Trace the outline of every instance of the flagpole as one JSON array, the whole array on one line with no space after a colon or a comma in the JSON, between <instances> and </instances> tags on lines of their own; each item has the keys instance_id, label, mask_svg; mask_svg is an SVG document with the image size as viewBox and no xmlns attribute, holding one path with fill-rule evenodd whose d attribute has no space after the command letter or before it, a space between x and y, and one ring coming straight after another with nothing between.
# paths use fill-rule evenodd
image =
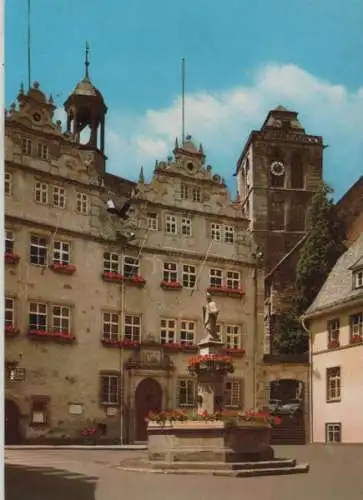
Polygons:
<instances>
[{"instance_id":1,"label":"flagpole","mask_svg":"<svg viewBox=\"0 0 363 500\"><path fill-rule=\"evenodd\" d=\"M30 20L31 8L31 0L27 0L27 55L28 75L28 89L32 88L31 87L31 24Z\"/></svg>"},{"instance_id":2,"label":"flagpole","mask_svg":"<svg viewBox=\"0 0 363 500\"><path fill-rule=\"evenodd\" d=\"M182 61L182 145L184 144L185 136L185 59L183 56Z\"/></svg>"}]
</instances>

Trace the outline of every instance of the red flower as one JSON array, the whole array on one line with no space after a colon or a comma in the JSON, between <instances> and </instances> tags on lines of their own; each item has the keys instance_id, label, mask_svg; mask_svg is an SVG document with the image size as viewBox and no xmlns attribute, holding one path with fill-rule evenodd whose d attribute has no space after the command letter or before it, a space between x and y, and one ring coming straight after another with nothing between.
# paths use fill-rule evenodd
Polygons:
<instances>
[{"instance_id":1,"label":"red flower","mask_svg":"<svg viewBox=\"0 0 363 500\"><path fill-rule=\"evenodd\" d=\"M14 264L18 262L20 258L20 256L14 253L5 253L4 256L5 263L10 264Z\"/></svg>"},{"instance_id":2,"label":"red flower","mask_svg":"<svg viewBox=\"0 0 363 500\"><path fill-rule=\"evenodd\" d=\"M246 293L241 289L231 288L226 286L220 285L222 286L216 286L210 287L206 290L212 294L215 293L222 293L227 295L231 295L242 296Z\"/></svg>"},{"instance_id":3,"label":"red flower","mask_svg":"<svg viewBox=\"0 0 363 500\"><path fill-rule=\"evenodd\" d=\"M19 332L18 328L12 325L6 324L4 328L5 329L5 333L9 334L13 334L14 335L18 333Z\"/></svg>"},{"instance_id":4,"label":"red flower","mask_svg":"<svg viewBox=\"0 0 363 500\"><path fill-rule=\"evenodd\" d=\"M124 276L121 273L108 271L103 273L103 278L107 280L114 281L122 281L124 280Z\"/></svg>"},{"instance_id":5,"label":"red flower","mask_svg":"<svg viewBox=\"0 0 363 500\"><path fill-rule=\"evenodd\" d=\"M50 267L53 271L58 272L63 274L67 274L69 275L73 274L76 270L76 266L72 264L60 263L54 263L50 265Z\"/></svg>"},{"instance_id":6,"label":"red flower","mask_svg":"<svg viewBox=\"0 0 363 500\"><path fill-rule=\"evenodd\" d=\"M328 343L328 348L330 349L334 348L338 348L340 347L340 343L339 340L333 340Z\"/></svg>"},{"instance_id":7,"label":"red flower","mask_svg":"<svg viewBox=\"0 0 363 500\"><path fill-rule=\"evenodd\" d=\"M72 341L75 340L75 337L72 333L68 332L57 332L42 330L33 329L29 329L28 334L28 335L32 337L49 338L54 338L59 339L68 340Z\"/></svg>"},{"instance_id":8,"label":"red flower","mask_svg":"<svg viewBox=\"0 0 363 500\"><path fill-rule=\"evenodd\" d=\"M161 287L167 289L180 289L182 288L182 284L180 282L176 281L167 281L163 280L160 284Z\"/></svg>"}]
</instances>

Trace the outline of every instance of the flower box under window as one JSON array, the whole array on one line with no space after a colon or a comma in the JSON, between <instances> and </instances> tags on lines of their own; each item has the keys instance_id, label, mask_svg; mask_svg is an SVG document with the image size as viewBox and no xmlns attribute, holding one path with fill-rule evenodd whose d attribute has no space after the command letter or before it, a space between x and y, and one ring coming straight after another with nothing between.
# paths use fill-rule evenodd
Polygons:
<instances>
[{"instance_id":1,"label":"flower box under window","mask_svg":"<svg viewBox=\"0 0 363 500\"><path fill-rule=\"evenodd\" d=\"M245 354L245 350L242 348L225 348L224 351L227 355L237 358L243 358Z\"/></svg>"},{"instance_id":2,"label":"flower box under window","mask_svg":"<svg viewBox=\"0 0 363 500\"><path fill-rule=\"evenodd\" d=\"M164 350L171 352L176 352L180 351L182 347L180 344L171 342L166 343L162 344Z\"/></svg>"},{"instance_id":3,"label":"flower box under window","mask_svg":"<svg viewBox=\"0 0 363 500\"><path fill-rule=\"evenodd\" d=\"M121 347L121 343L120 339L113 339L105 338L101 338L101 343L106 347L120 348Z\"/></svg>"},{"instance_id":4,"label":"flower box under window","mask_svg":"<svg viewBox=\"0 0 363 500\"><path fill-rule=\"evenodd\" d=\"M5 253L4 255L4 259L6 264L15 264L19 262L20 256L16 254L12 253Z\"/></svg>"},{"instance_id":5,"label":"flower box under window","mask_svg":"<svg viewBox=\"0 0 363 500\"><path fill-rule=\"evenodd\" d=\"M75 336L70 332L59 332L46 330L30 329L28 331L28 335L31 339L42 340L54 340L59 342L70 343L75 341Z\"/></svg>"},{"instance_id":6,"label":"flower box under window","mask_svg":"<svg viewBox=\"0 0 363 500\"><path fill-rule=\"evenodd\" d=\"M362 343L362 336L358 335L360 334L354 334L356 335L352 335L350 344L358 344Z\"/></svg>"},{"instance_id":7,"label":"flower box under window","mask_svg":"<svg viewBox=\"0 0 363 500\"><path fill-rule=\"evenodd\" d=\"M120 342L120 347L124 348L125 349L131 349L136 350L140 348L140 342L131 340L129 339L122 339Z\"/></svg>"},{"instance_id":8,"label":"flower box under window","mask_svg":"<svg viewBox=\"0 0 363 500\"><path fill-rule=\"evenodd\" d=\"M102 278L106 281L115 282L121 282L124 280L124 276L121 273L117 272L109 271L107 271L102 274Z\"/></svg>"},{"instance_id":9,"label":"flower box under window","mask_svg":"<svg viewBox=\"0 0 363 500\"><path fill-rule=\"evenodd\" d=\"M245 292L241 289L230 288L225 286L215 287L208 287L207 291L213 295L225 296L239 298L245 295Z\"/></svg>"},{"instance_id":10,"label":"flower box under window","mask_svg":"<svg viewBox=\"0 0 363 500\"><path fill-rule=\"evenodd\" d=\"M5 335L8 337L13 337L17 335L18 335L19 331L20 330L16 327L10 324L6 325L5 325L4 329L5 331Z\"/></svg>"},{"instance_id":11,"label":"flower box under window","mask_svg":"<svg viewBox=\"0 0 363 500\"><path fill-rule=\"evenodd\" d=\"M76 270L76 266L71 264L59 263L54 263L50 265L50 270L51 268L54 272L67 275L73 275Z\"/></svg>"},{"instance_id":12,"label":"flower box under window","mask_svg":"<svg viewBox=\"0 0 363 500\"><path fill-rule=\"evenodd\" d=\"M143 287L146 283L146 281L142 276L136 275L135 276L129 277L124 277L124 280L126 284L139 287Z\"/></svg>"},{"instance_id":13,"label":"flower box under window","mask_svg":"<svg viewBox=\"0 0 363 500\"><path fill-rule=\"evenodd\" d=\"M340 343L339 340L331 340L328 344L328 349L335 349L340 347Z\"/></svg>"},{"instance_id":14,"label":"flower box under window","mask_svg":"<svg viewBox=\"0 0 363 500\"><path fill-rule=\"evenodd\" d=\"M166 290L178 290L182 289L182 284L178 281L167 281L163 280L160 284L161 288L165 289Z\"/></svg>"},{"instance_id":15,"label":"flower box under window","mask_svg":"<svg viewBox=\"0 0 363 500\"><path fill-rule=\"evenodd\" d=\"M181 350L185 352L198 352L198 346L194 344L182 344L181 346Z\"/></svg>"}]
</instances>

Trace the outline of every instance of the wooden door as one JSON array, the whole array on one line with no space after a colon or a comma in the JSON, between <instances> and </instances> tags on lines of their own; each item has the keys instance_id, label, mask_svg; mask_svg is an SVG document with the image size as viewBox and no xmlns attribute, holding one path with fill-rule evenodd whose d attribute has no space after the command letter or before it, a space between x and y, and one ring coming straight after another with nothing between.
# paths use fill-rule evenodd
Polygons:
<instances>
[{"instance_id":1,"label":"wooden door","mask_svg":"<svg viewBox=\"0 0 363 500\"><path fill-rule=\"evenodd\" d=\"M135 396L136 416L136 441L145 442L147 441L147 424L145 420L147 417L150 411L159 412L161 411L162 403L162 390L160 385L155 379L148 378L141 381L137 387Z\"/></svg>"}]
</instances>

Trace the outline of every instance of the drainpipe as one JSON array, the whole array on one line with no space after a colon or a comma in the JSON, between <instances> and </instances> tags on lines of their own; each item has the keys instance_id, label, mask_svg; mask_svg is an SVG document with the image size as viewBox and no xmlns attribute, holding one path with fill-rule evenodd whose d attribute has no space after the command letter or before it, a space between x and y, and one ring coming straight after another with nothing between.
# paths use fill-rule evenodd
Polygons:
<instances>
[{"instance_id":1,"label":"drainpipe","mask_svg":"<svg viewBox=\"0 0 363 500\"><path fill-rule=\"evenodd\" d=\"M253 353L252 359L253 365L252 369L253 387L253 408L256 409L257 401L257 395L256 380L257 378L256 373L257 369L256 364L257 357L258 337L258 299L258 270L260 261L263 256L262 252L258 251L254 254L254 276L254 309L253 313L254 319L254 334L252 339L253 343L252 349Z\"/></svg>"},{"instance_id":2,"label":"drainpipe","mask_svg":"<svg viewBox=\"0 0 363 500\"><path fill-rule=\"evenodd\" d=\"M120 444L123 445L124 443L124 412L125 390L125 380L123 362L123 346L120 349L120 373L121 377L120 384L120 430ZM121 337L123 340L124 327L125 305L125 284L122 280L121 285L120 293L121 297L120 310L121 333ZM122 266L123 264L123 254L121 257Z\"/></svg>"},{"instance_id":3,"label":"drainpipe","mask_svg":"<svg viewBox=\"0 0 363 500\"><path fill-rule=\"evenodd\" d=\"M303 315L300 319L303 328L309 337L309 440L311 444L313 441L313 368L312 347L312 338L309 330L305 323L306 319Z\"/></svg>"}]
</instances>

